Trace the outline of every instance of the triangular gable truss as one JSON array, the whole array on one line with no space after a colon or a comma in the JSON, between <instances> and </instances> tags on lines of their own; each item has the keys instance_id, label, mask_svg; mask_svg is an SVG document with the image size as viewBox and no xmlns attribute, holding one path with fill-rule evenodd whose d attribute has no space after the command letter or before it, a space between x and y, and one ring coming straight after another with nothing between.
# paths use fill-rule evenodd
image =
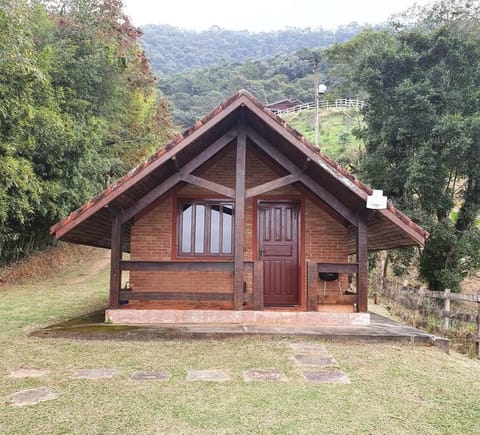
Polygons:
<instances>
[{"instance_id":1,"label":"triangular gable truss","mask_svg":"<svg viewBox=\"0 0 480 435\"><path fill-rule=\"evenodd\" d=\"M50 230L58 238L68 240L69 232L108 207L113 215L117 214L116 200L121 198L134 186L152 174L166 167L174 168L174 173L123 209L121 213L121 223L125 224L141 211L177 185L182 182L196 185L231 198L236 198L236 190L194 175L194 171L234 141L240 144L239 135L245 135L245 144L247 139L286 170L288 174L275 180L246 190L243 196L247 198L262 194L286 185L298 182L311 191L349 225L358 227L359 213L333 194L308 173L312 167L316 167L338 182L340 187L364 204L371 189L341 168L338 164L317 150L297 132L286 125L283 120L264 108L257 100L245 91L241 91L216 109L192 128L173 141L143 164L136 168L121 180L55 226ZM399 245L416 244L423 244L428 234L395 208L389 202L388 209L375 212L382 217L376 219L384 226L386 220L408 237ZM239 113L239 121L188 161L180 162L179 155L196 141L200 141L212 128L234 114ZM245 121L245 112L253 115L264 125L292 147L302 157L303 165L296 164L258 130Z\"/></svg>"}]
</instances>

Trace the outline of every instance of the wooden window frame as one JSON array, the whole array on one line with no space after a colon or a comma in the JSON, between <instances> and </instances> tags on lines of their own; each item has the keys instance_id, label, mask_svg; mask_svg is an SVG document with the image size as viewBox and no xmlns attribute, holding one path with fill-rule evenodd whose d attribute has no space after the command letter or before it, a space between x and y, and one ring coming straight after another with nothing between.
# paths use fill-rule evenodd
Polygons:
<instances>
[{"instance_id":1,"label":"wooden window frame","mask_svg":"<svg viewBox=\"0 0 480 435\"><path fill-rule=\"evenodd\" d=\"M176 215L175 219L177 228L176 235L177 239L176 258L213 258L232 259L234 254L235 205L234 201L226 199L181 198L177 198L177 202ZM183 216L183 206L186 204L192 204L194 211L197 205L202 205L206 207L204 225L204 242L203 244L204 252L199 253L195 253L195 219L192 215L191 239L191 252L182 252L183 233L182 235L183 224L182 220ZM219 237L219 253L211 253L211 215L210 211L212 206L217 206L222 207L226 205L231 206L232 210L231 235L231 252L227 253L222 253L223 233L223 213L220 213L220 217L219 226L220 230Z\"/></svg>"}]
</instances>

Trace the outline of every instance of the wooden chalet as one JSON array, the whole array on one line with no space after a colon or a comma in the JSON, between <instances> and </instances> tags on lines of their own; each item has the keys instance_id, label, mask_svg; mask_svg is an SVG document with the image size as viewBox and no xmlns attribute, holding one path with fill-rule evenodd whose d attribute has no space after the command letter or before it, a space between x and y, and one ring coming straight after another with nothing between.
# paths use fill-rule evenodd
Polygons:
<instances>
[{"instance_id":1,"label":"wooden chalet","mask_svg":"<svg viewBox=\"0 0 480 435\"><path fill-rule=\"evenodd\" d=\"M372 190L315 147L246 91L240 91L128 174L53 227L51 231L59 240L111 249L111 266L109 307L105 316L113 322L132 323L193 322L339 324L368 323L367 302L367 253L371 251L423 244L429 234L390 204L384 210L368 210L365 202Z\"/></svg>"}]
</instances>

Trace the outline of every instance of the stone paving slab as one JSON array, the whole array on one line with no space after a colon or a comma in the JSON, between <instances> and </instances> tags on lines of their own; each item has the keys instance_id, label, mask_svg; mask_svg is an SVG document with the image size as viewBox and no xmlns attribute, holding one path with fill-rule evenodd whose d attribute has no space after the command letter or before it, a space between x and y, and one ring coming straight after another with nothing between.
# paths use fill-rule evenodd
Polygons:
<instances>
[{"instance_id":1,"label":"stone paving slab","mask_svg":"<svg viewBox=\"0 0 480 435\"><path fill-rule=\"evenodd\" d=\"M323 383L344 384L351 383L348 377L343 371L339 370L323 370L321 371L306 371L302 372L303 375L307 382L316 383L314 382Z\"/></svg>"},{"instance_id":2,"label":"stone paving slab","mask_svg":"<svg viewBox=\"0 0 480 435\"><path fill-rule=\"evenodd\" d=\"M305 355L294 355L293 358L295 361L297 363L304 366L309 366L321 368L332 366L338 366L337 362L333 357L329 356Z\"/></svg>"},{"instance_id":3,"label":"stone paving slab","mask_svg":"<svg viewBox=\"0 0 480 435\"><path fill-rule=\"evenodd\" d=\"M248 382L257 381L286 381L287 379L283 371L274 369L251 369L253 370L244 371L243 374L244 381Z\"/></svg>"},{"instance_id":4,"label":"stone paving slab","mask_svg":"<svg viewBox=\"0 0 480 435\"><path fill-rule=\"evenodd\" d=\"M115 369L99 368L101 369L86 369L76 370L71 376L71 378L82 379L96 379L111 378L119 374L119 370Z\"/></svg>"},{"instance_id":5,"label":"stone paving slab","mask_svg":"<svg viewBox=\"0 0 480 435\"><path fill-rule=\"evenodd\" d=\"M19 368L21 369L16 369L11 371L9 375L9 377L14 378L36 378L45 376L49 374L50 370L45 369L23 368Z\"/></svg>"},{"instance_id":6,"label":"stone paving slab","mask_svg":"<svg viewBox=\"0 0 480 435\"><path fill-rule=\"evenodd\" d=\"M34 405L46 401L53 400L57 398L57 394L53 392L53 391L46 387L39 387L41 388L23 390L13 394L8 397L8 401L11 405L16 406L23 406Z\"/></svg>"},{"instance_id":7,"label":"stone paving slab","mask_svg":"<svg viewBox=\"0 0 480 435\"><path fill-rule=\"evenodd\" d=\"M130 375L130 379L140 381L149 381L153 380L162 381L168 381L170 378L170 372L166 371L139 371L135 372Z\"/></svg>"},{"instance_id":8,"label":"stone paving slab","mask_svg":"<svg viewBox=\"0 0 480 435\"><path fill-rule=\"evenodd\" d=\"M227 370L219 369L213 370L187 370L187 381L193 382L198 381L208 381L213 382L230 381L230 375Z\"/></svg>"}]
</instances>

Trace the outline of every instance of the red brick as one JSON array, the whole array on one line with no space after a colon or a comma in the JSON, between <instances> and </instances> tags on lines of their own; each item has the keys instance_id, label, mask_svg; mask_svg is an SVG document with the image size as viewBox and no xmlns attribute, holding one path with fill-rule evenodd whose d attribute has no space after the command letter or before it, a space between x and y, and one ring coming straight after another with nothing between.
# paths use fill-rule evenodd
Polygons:
<instances>
[{"instance_id":1,"label":"red brick","mask_svg":"<svg viewBox=\"0 0 480 435\"><path fill-rule=\"evenodd\" d=\"M304 247L306 261L323 262L346 262L348 258L348 231L327 213L316 203L304 195L304 191L291 185L268 193L267 198L289 199L296 198L304 200L304 230L305 234ZM176 218L176 198L170 195L147 213L141 216L132 226L131 243L131 260L174 261L176 249L174 245ZM200 279L198 274L175 272L155 272L133 271L130 274L130 283L134 291L160 291L171 292L175 291L188 292L197 291L220 292L231 292L233 287L233 277L231 273L221 272L204 272ZM194 173L199 176L231 188L235 188L235 149L231 147ZM275 163L268 165L255 153L248 149L247 161L246 188L253 187L283 176L285 172L280 168L275 167ZM254 204L252 199L248 199L246 203L245 236L245 261L252 261L256 248L254 245L253 210ZM206 198L214 198L218 195L192 185L186 185L176 191L176 196L185 198L202 196ZM247 270L245 277L247 292L251 294L253 290L252 273ZM327 293L334 294L339 290L336 282L329 282L326 287ZM344 290L348 284L346 275L341 277L341 285ZM318 283L321 291L323 292L323 283ZM205 283L207 288L198 283Z\"/></svg>"}]
</instances>

